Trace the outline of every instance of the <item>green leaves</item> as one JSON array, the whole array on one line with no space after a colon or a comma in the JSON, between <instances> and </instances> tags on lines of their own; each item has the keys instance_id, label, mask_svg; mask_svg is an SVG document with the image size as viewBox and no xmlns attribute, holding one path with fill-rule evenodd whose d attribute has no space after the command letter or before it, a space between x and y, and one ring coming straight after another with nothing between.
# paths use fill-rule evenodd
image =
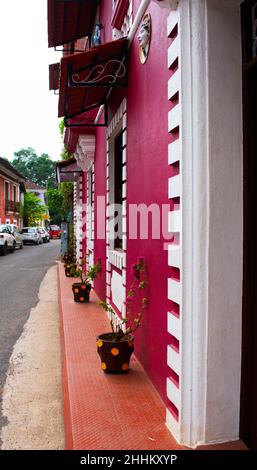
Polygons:
<instances>
[{"instance_id":1,"label":"green leaves","mask_svg":"<svg viewBox=\"0 0 257 470\"><path fill-rule=\"evenodd\" d=\"M44 218L44 217L47 213L47 209L40 199L36 197L34 193L31 193L27 192L24 196L24 204L23 213L24 221L24 225L32 226L37 224L41 222Z\"/></svg>"},{"instance_id":2,"label":"green leaves","mask_svg":"<svg viewBox=\"0 0 257 470\"><path fill-rule=\"evenodd\" d=\"M49 189L47 193L48 201L48 205L51 222L55 224L60 225L62 221L66 216L67 218L67 209L65 200L64 196L62 192L56 189Z\"/></svg>"},{"instance_id":3,"label":"green leaves","mask_svg":"<svg viewBox=\"0 0 257 470\"><path fill-rule=\"evenodd\" d=\"M47 188L56 188L55 163L49 155L44 153L40 155L36 154L35 150L30 147L26 147L14 153L14 158L12 162L13 166L28 179L42 187Z\"/></svg>"},{"instance_id":4,"label":"green leaves","mask_svg":"<svg viewBox=\"0 0 257 470\"><path fill-rule=\"evenodd\" d=\"M132 333L138 329L141 325L142 315L146 308L148 300L146 296L147 283L146 278L146 268L144 259L140 257L137 263L133 264L131 268L131 272L133 276L133 280L128 291L126 301L127 316L122 318L117 318L115 310L107 303L102 301L100 304L110 315L110 322L113 333L117 334L119 338L127 334ZM126 325L126 327L123 332L123 325Z\"/></svg>"}]
</instances>

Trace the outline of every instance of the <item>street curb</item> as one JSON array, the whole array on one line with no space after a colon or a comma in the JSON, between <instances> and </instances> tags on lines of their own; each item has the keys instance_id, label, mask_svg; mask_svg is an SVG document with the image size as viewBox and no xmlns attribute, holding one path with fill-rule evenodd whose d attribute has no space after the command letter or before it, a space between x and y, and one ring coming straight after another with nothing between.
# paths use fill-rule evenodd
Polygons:
<instances>
[{"instance_id":1,"label":"street curb","mask_svg":"<svg viewBox=\"0 0 257 470\"><path fill-rule=\"evenodd\" d=\"M71 416L70 402L68 382L67 367L67 363L65 341L63 315L62 301L61 294L60 271L62 266L61 262L58 262L58 267L57 271L58 279L58 299L59 303L60 323L60 334L61 350L62 372L62 385L63 407L64 424L65 434L65 450L74 450L73 441L72 423Z\"/></svg>"}]
</instances>

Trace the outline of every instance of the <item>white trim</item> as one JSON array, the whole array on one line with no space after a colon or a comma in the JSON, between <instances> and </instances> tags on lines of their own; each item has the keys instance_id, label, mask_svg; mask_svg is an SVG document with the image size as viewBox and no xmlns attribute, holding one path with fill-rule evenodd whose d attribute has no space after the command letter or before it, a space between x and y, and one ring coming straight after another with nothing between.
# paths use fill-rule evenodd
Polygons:
<instances>
[{"instance_id":1,"label":"white trim","mask_svg":"<svg viewBox=\"0 0 257 470\"><path fill-rule=\"evenodd\" d=\"M182 134L182 223L183 229L182 252L182 298L181 389L182 395L180 420L181 427L180 442L192 447L202 444L238 439L239 426L241 330L243 215L242 207L243 193L241 62L240 6L235 1L223 2L216 0L191 0L180 2L181 28L182 118L183 125Z\"/></svg>"},{"instance_id":2,"label":"white trim","mask_svg":"<svg viewBox=\"0 0 257 470\"><path fill-rule=\"evenodd\" d=\"M173 301L180 305L181 302L182 294L181 290L182 291L181 283L177 281L172 279L168 279L168 299Z\"/></svg>"},{"instance_id":3,"label":"white trim","mask_svg":"<svg viewBox=\"0 0 257 470\"><path fill-rule=\"evenodd\" d=\"M181 75L179 71L176 71L169 80L168 83L168 99L170 100L177 94L180 89L181 91Z\"/></svg>"},{"instance_id":4,"label":"white trim","mask_svg":"<svg viewBox=\"0 0 257 470\"><path fill-rule=\"evenodd\" d=\"M182 250L180 246L178 245L173 245L168 245L168 264L169 266L181 269L182 265Z\"/></svg>"},{"instance_id":5,"label":"white trim","mask_svg":"<svg viewBox=\"0 0 257 470\"><path fill-rule=\"evenodd\" d=\"M181 194L182 187L181 184L182 183L181 179L181 175L180 174L173 177L169 178L169 188L168 197L171 198L175 198L180 196Z\"/></svg>"},{"instance_id":6,"label":"white trim","mask_svg":"<svg viewBox=\"0 0 257 470\"><path fill-rule=\"evenodd\" d=\"M176 140L168 145L168 164L170 165L175 163L181 159L182 149L181 144L181 140Z\"/></svg>"},{"instance_id":7,"label":"white trim","mask_svg":"<svg viewBox=\"0 0 257 470\"><path fill-rule=\"evenodd\" d=\"M178 211L173 211L169 212L168 217L168 231L171 232L181 232L182 228L182 211L180 210L176 210Z\"/></svg>"},{"instance_id":8,"label":"white trim","mask_svg":"<svg viewBox=\"0 0 257 470\"><path fill-rule=\"evenodd\" d=\"M180 43L180 39L179 34L169 47L168 50L168 68L170 69L176 60L178 60L178 51L180 51L181 47L180 49L181 44ZM171 16L173 16L174 15L173 11L170 15ZM175 14L176 18L178 18L178 15L176 15ZM177 23L177 20L176 21ZM170 84L170 81L169 82Z\"/></svg>"},{"instance_id":9,"label":"white trim","mask_svg":"<svg viewBox=\"0 0 257 470\"><path fill-rule=\"evenodd\" d=\"M167 362L170 368L175 371L175 373L179 375L180 377L181 371L181 359L180 354L173 349L169 344L167 349L168 355Z\"/></svg>"},{"instance_id":10,"label":"white trim","mask_svg":"<svg viewBox=\"0 0 257 470\"><path fill-rule=\"evenodd\" d=\"M178 421L174 419L174 417L171 413L167 407L166 412L166 423L168 427L168 428L176 439L178 440L177 436L181 435L180 434L180 425Z\"/></svg>"},{"instance_id":11,"label":"white trim","mask_svg":"<svg viewBox=\"0 0 257 470\"><path fill-rule=\"evenodd\" d=\"M125 289L122 282L122 276L117 271L113 270L112 272L111 281L111 286L112 300L115 305L119 311L123 313L122 311L125 295Z\"/></svg>"},{"instance_id":12,"label":"white trim","mask_svg":"<svg viewBox=\"0 0 257 470\"><path fill-rule=\"evenodd\" d=\"M109 250L108 253L108 260L110 264L121 270L123 266L124 253L120 251L116 250Z\"/></svg>"},{"instance_id":13,"label":"white trim","mask_svg":"<svg viewBox=\"0 0 257 470\"><path fill-rule=\"evenodd\" d=\"M126 168L127 152L126 148L127 136L126 126L127 122L126 110L127 108L126 99L124 99L118 109L107 129L106 158L107 163L106 168L106 193L107 197L106 204L114 204L114 186L113 182L114 174L113 170L114 166L113 155L114 157L114 142L118 134L122 132L122 161L123 165L122 172L122 179L124 180L122 183L122 195L123 199L122 206L122 250L114 250L114 242L109 235L112 229L112 221L108 221L111 214L110 205L106 205L106 240L107 272L110 273L112 265L121 270L121 281L124 288L121 290L123 298L118 302L121 307L120 310L124 317L126 314L126 309L124 304L126 293L126 254L125 250L127 245L126 210L126 192L127 186L126 181ZM107 299L110 299L111 291L107 285ZM109 273L106 277L106 282L109 281Z\"/></svg>"},{"instance_id":14,"label":"white trim","mask_svg":"<svg viewBox=\"0 0 257 470\"><path fill-rule=\"evenodd\" d=\"M179 389L169 377L167 379L167 395L169 399L176 407L180 412L181 406L181 394Z\"/></svg>"},{"instance_id":15,"label":"white trim","mask_svg":"<svg viewBox=\"0 0 257 470\"><path fill-rule=\"evenodd\" d=\"M74 155L77 161L79 167L85 172L90 171L94 162L95 156L95 141L96 139L94 134L90 135L80 135L78 141L75 154Z\"/></svg>"},{"instance_id":16,"label":"white trim","mask_svg":"<svg viewBox=\"0 0 257 470\"><path fill-rule=\"evenodd\" d=\"M179 126L181 122L181 107L178 105L173 108L173 109L169 111L168 118L168 131L171 132Z\"/></svg>"},{"instance_id":17,"label":"white trim","mask_svg":"<svg viewBox=\"0 0 257 470\"><path fill-rule=\"evenodd\" d=\"M168 68L172 67L174 63L178 63L178 69L171 76L167 84L167 98L171 100L177 93L179 97L179 104L176 104L168 113L168 131L171 132L178 128L178 139L168 145L168 164L180 162L180 173L168 179L168 198L182 197L181 158L182 160L181 134L182 130L182 107L183 101L181 75L181 49L180 26L180 11L174 11L170 13L167 22L167 34L169 38L176 27L177 36L171 39L171 44L168 49ZM179 318L175 318L173 314L168 313L167 320L167 329L168 333L180 341L180 349L178 353L170 346L167 347L167 364L174 373L178 374L181 383L181 347L182 341L181 332L182 310L182 296L183 282L172 279L168 279L168 299L178 305L179 309ZM177 234L180 241L180 245L175 245L175 240L168 244L168 265L173 268L177 268L181 269L182 265L182 209L168 213L168 228L173 234ZM173 414L167 407L166 418L167 426L176 438L180 441L181 435L181 388L177 389L167 376L167 397L170 402L170 409L174 410ZM174 407L177 409L177 415L175 412Z\"/></svg>"},{"instance_id":18,"label":"white trim","mask_svg":"<svg viewBox=\"0 0 257 470\"><path fill-rule=\"evenodd\" d=\"M172 313L168 312L168 332L174 336L179 342L181 339L181 322L179 318L178 318L174 315Z\"/></svg>"}]
</instances>

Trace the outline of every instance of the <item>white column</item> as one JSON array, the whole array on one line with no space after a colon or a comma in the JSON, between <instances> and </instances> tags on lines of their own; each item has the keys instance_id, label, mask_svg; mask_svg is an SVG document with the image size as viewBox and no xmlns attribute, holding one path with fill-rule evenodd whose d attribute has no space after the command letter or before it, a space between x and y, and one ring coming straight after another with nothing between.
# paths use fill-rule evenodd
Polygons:
<instances>
[{"instance_id":1,"label":"white column","mask_svg":"<svg viewBox=\"0 0 257 470\"><path fill-rule=\"evenodd\" d=\"M241 331L243 243L243 161L242 138L242 107L240 2L233 0L181 0L179 4L181 30L182 118L182 221L183 231L182 254L182 303L183 307L181 365L181 442L193 447L203 443L227 441L237 439L239 434L240 377L241 365Z\"/></svg>"}]
</instances>

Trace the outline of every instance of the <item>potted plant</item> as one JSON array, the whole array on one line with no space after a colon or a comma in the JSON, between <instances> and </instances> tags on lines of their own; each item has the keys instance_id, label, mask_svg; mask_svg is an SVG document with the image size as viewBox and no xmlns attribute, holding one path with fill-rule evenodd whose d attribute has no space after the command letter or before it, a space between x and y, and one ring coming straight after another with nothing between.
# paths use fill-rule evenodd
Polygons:
<instances>
[{"instance_id":1,"label":"potted plant","mask_svg":"<svg viewBox=\"0 0 257 470\"><path fill-rule=\"evenodd\" d=\"M113 308L105 302L99 303L106 311L110 316L111 332L98 335L97 340L97 351L100 357L102 369L106 372L126 372L129 368L130 357L134 350L134 337L133 333L138 329L141 324L142 315L147 306L146 289L147 287L144 258L140 258L137 263L133 265L133 280L127 295L126 304L126 318L118 318Z\"/></svg>"},{"instance_id":2,"label":"potted plant","mask_svg":"<svg viewBox=\"0 0 257 470\"><path fill-rule=\"evenodd\" d=\"M91 283L97 276L101 268L100 263L98 263L90 267L88 271L85 270L84 267L87 261L87 257L84 257L79 265L72 270L73 277L80 277L80 282L73 283L72 288L74 296L74 301L82 303L89 301L89 296L91 289Z\"/></svg>"},{"instance_id":3,"label":"potted plant","mask_svg":"<svg viewBox=\"0 0 257 470\"><path fill-rule=\"evenodd\" d=\"M65 273L66 277L77 277L74 272L76 271L76 268L77 266L75 262L68 262L70 263L65 263L64 265Z\"/></svg>"},{"instance_id":4,"label":"potted plant","mask_svg":"<svg viewBox=\"0 0 257 470\"><path fill-rule=\"evenodd\" d=\"M64 253L62 260L65 263L63 264L68 264L72 262L74 257L72 256L74 255L66 253L65 255Z\"/></svg>"},{"instance_id":5,"label":"potted plant","mask_svg":"<svg viewBox=\"0 0 257 470\"><path fill-rule=\"evenodd\" d=\"M74 263L74 254L75 242L75 238L73 234L72 234L68 242L68 248L66 253L64 254L62 260L63 258L64 265Z\"/></svg>"}]
</instances>

